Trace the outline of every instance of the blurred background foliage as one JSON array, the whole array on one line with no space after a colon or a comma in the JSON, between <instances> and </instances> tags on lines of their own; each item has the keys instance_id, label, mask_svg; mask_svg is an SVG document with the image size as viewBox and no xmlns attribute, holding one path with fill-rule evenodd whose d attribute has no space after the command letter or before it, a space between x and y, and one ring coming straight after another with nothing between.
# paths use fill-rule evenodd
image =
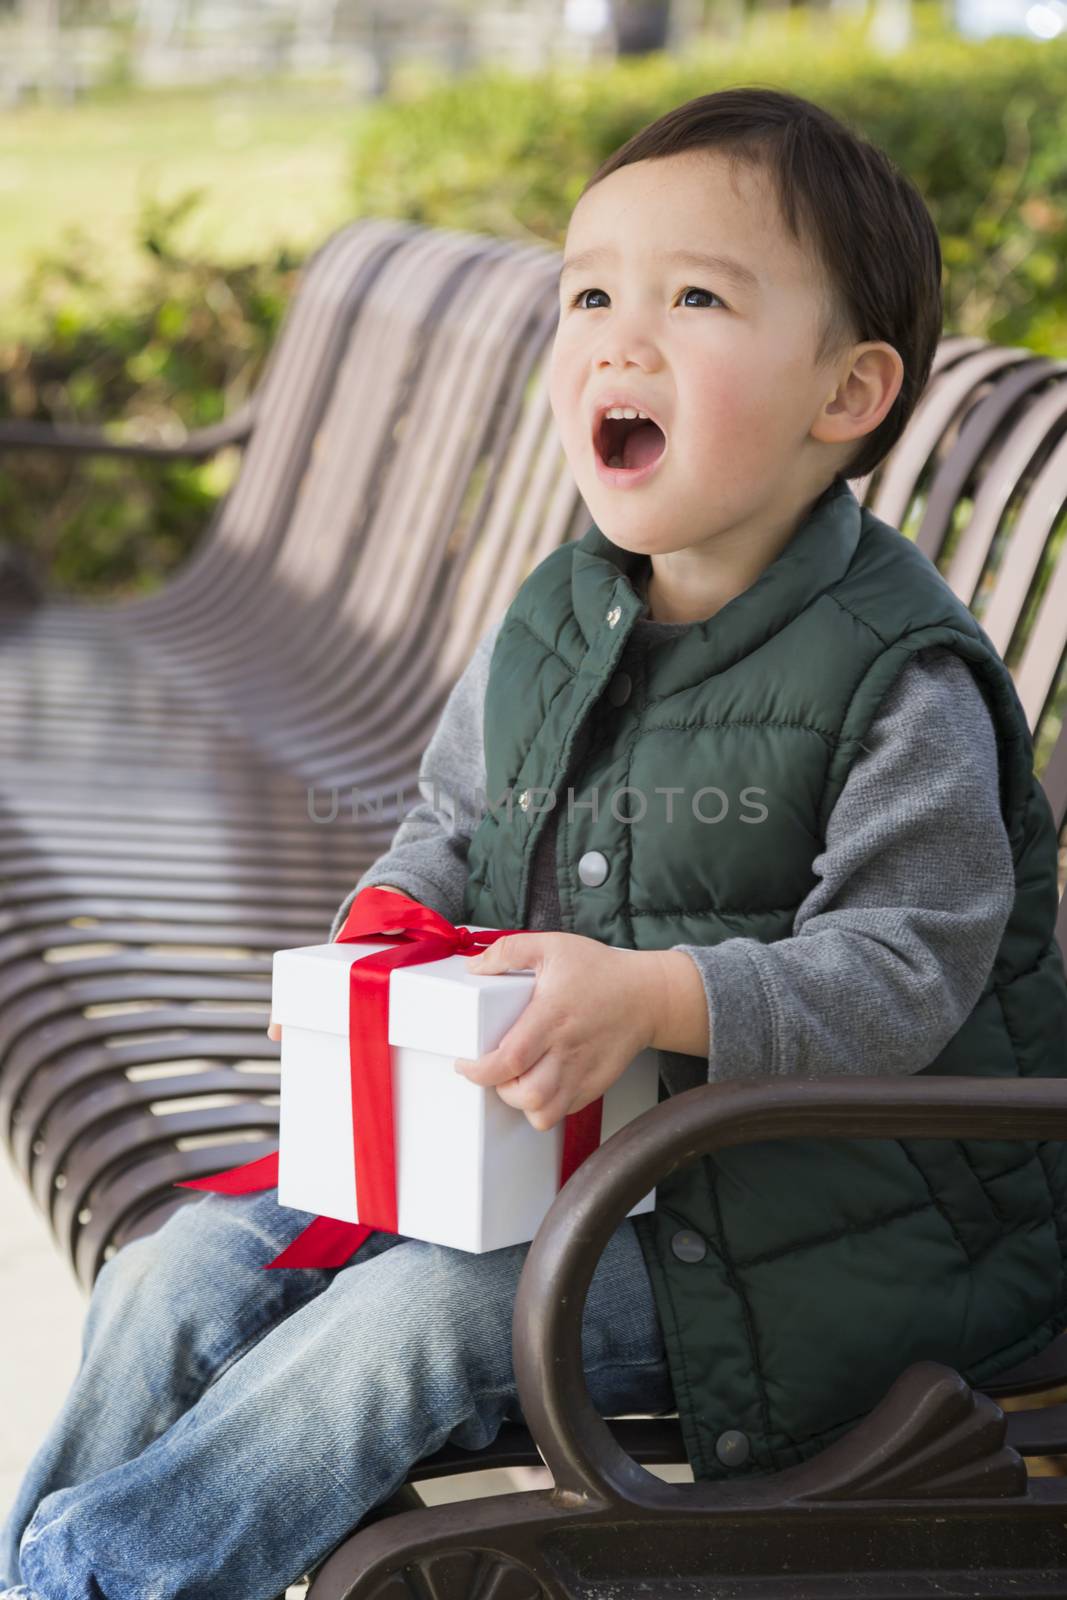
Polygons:
<instances>
[{"instance_id":1,"label":"blurred background foliage","mask_svg":"<svg viewBox=\"0 0 1067 1600\"><path fill-rule=\"evenodd\" d=\"M940 233L945 265L945 332L964 332L1061 356L1067 344L1067 44L1004 38L976 44L944 31L939 12L926 12L915 43L894 55L865 50L861 30L792 9L761 30L761 38L694 52L682 62L666 53L529 77L493 67L448 81L408 79L386 98L342 112L350 149L347 186L328 222L375 214L561 246L571 208L590 172L638 128L689 97L740 82L785 87L819 102L888 151L923 192ZM129 232L139 269L116 280L85 233L68 234L63 248L39 256L7 311L9 330L0 343L0 415L109 426L119 438L178 438L237 409L256 383L309 249L307 240L258 242L255 229L241 250L212 251L210 230L195 225L212 203L208 154L205 186L168 199L144 199ZM54 587L110 598L156 588L195 544L240 464L232 449L204 464L132 464L21 453L0 460L3 537L18 543Z\"/></svg>"},{"instance_id":2,"label":"blurred background foliage","mask_svg":"<svg viewBox=\"0 0 1067 1600\"><path fill-rule=\"evenodd\" d=\"M299 258L280 248L249 264L225 265L179 250L174 237L201 197L194 193L168 207L146 204L136 236L148 266L135 291L119 294L77 233L61 254L43 256L28 277L24 293L33 310L35 334L0 345L0 411L12 417L81 424L123 422L110 430L123 439L179 441L190 431L221 420L246 400L275 336L297 277ZM232 448L205 462L133 461L21 451L0 459L0 515L6 539L19 546L37 580L71 592L115 597L155 590L192 548L239 467L239 453Z\"/></svg>"}]
</instances>

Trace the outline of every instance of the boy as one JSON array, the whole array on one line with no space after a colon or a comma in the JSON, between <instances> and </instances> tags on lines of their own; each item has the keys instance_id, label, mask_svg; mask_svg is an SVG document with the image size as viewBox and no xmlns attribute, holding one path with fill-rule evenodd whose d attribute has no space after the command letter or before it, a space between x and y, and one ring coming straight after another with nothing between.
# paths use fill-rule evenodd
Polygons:
<instances>
[{"instance_id":1,"label":"boy","mask_svg":"<svg viewBox=\"0 0 1067 1600\"><path fill-rule=\"evenodd\" d=\"M659 1048L665 1093L705 1080L771 1072L1066 1072L1067 984L1055 941L1056 842L1019 701L989 640L914 545L862 509L844 479L869 474L901 432L927 380L940 328L940 251L926 207L891 164L818 108L785 93L738 89L690 101L634 137L590 180L571 217L551 373L552 403L566 453L596 523L532 571L450 695L419 776L449 796L416 807L337 913L334 937L357 890L376 884L415 896L455 921L532 930L501 939L478 961L482 972L534 967L535 996L497 1049L462 1068L546 1129L602 1092L643 1044ZM317 1561L446 1438L477 1448L515 1412L509 1316L526 1245L476 1256L376 1233L343 1269L262 1274L260 1264L311 1219L279 1210L273 1192L239 1198L208 1195L111 1259L93 1289L82 1370L20 1493L0 1556L19 1600L264 1600ZM621 1224L599 1263L586 1305L583 1351L592 1400L604 1414L678 1409L694 1474L707 1479L776 1469L807 1457L855 1424L914 1359L945 1359L979 1382L1044 1347L1067 1319L1063 1257L1067 1187L1061 1147L980 1142L785 1140L733 1147L658 1184L656 1212ZM600 421L615 403L640 415Z\"/></svg>"}]
</instances>

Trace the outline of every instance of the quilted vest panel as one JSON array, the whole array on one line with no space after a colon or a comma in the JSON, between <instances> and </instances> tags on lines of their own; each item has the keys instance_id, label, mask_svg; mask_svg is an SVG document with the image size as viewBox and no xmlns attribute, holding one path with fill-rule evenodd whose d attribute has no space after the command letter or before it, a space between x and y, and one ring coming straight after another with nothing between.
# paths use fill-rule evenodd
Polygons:
<instances>
[{"instance_id":1,"label":"quilted vest panel","mask_svg":"<svg viewBox=\"0 0 1067 1600\"><path fill-rule=\"evenodd\" d=\"M811 889L828 817L881 702L912 652L937 644L954 650L971 668L992 714L998 740L1001 806L1016 863L1017 895L990 977L970 1016L923 1073L1067 1075L1067 980L1055 937L1057 840L1049 804L1033 770L1032 739L1009 672L977 621L912 542L861 505L840 477L817 499L784 551L744 593L679 636L627 648L648 558L617 547L596 527L543 559L522 584L502 622L492 655L485 707L487 806L471 842L464 918L484 925L522 927L533 851L554 795L558 806L557 874L564 929L610 943L644 950L746 937L769 943L790 936L797 908ZM683 1168L658 1186L656 1211L635 1220L657 1299L689 1460L698 1479L775 1471L805 1459L856 1424L913 1360L941 1359L978 1384L1044 1347L1067 1322L1067 1153L1062 1144L1008 1140L769 1140L728 1149ZM706 1060L663 1055L661 1096L707 1078ZM609 866L599 885L583 883L577 863L596 850ZM681 1230L700 1235L700 1259L682 1259L672 1246ZM621 705L607 690L623 661L633 687Z\"/></svg>"}]
</instances>

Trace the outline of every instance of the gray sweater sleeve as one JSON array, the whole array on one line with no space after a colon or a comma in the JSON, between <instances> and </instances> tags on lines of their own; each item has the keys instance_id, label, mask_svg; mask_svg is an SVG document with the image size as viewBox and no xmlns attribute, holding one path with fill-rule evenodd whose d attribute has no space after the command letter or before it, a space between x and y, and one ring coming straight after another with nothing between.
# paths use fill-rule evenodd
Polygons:
<instances>
[{"instance_id":1,"label":"gray sweater sleeve","mask_svg":"<svg viewBox=\"0 0 1067 1600\"><path fill-rule=\"evenodd\" d=\"M911 1073L928 1065L962 1025L989 977L1015 896L1015 876L1010 845L1000 810L996 743L992 719L969 667L950 650L932 647L913 656L888 692L828 821L824 850L812 862L818 881L796 912L792 936L770 944L742 937L711 946L680 945L700 971L708 1005L710 1080L799 1073Z\"/></svg>"},{"instance_id":2,"label":"gray sweater sleeve","mask_svg":"<svg viewBox=\"0 0 1067 1600\"><path fill-rule=\"evenodd\" d=\"M383 883L398 888L457 924L461 920L463 899L468 874L467 854L474 825L478 819L479 792L484 793L483 714L490 659L500 624L498 620L481 638L446 700L434 732L419 763L418 788L422 798L403 816L386 853L377 858L358 880L337 911L330 930L329 942L333 942L358 892Z\"/></svg>"}]
</instances>

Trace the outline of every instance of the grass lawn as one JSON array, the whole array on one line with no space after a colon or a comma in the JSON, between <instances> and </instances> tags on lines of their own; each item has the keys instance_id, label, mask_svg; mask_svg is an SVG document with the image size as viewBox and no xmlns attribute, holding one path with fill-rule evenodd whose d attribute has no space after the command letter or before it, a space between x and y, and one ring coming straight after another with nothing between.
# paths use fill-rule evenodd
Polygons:
<instances>
[{"instance_id":1,"label":"grass lawn","mask_svg":"<svg viewBox=\"0 0 1067 1600\"><path fill-rule=\"evenodd\" d=\"M313 246L351 214L347 180L348 159L359 118L359 104L340 87L329 84L262 84L186 90L116 92L69 107L33 105L0 113L0 336L30 329L33 311L18 300L28 266L38 252L58 245L69 227L85 229L90 263L99 251L107 252L107 274L121 285L136 276L135 223L142 194L171 200L193 188L205 190L204 201L185 222L180 241L227 260L255 257L281 241L300 248Z\"/></svg>"}]
</instances>

